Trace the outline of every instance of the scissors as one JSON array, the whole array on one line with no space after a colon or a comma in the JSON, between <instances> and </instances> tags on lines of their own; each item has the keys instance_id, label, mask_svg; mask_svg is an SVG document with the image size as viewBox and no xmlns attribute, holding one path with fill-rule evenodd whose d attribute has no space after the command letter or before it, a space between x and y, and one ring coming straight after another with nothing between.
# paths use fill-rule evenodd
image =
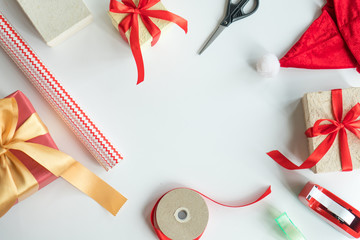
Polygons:
<instances>
[{"instance_id":1,"label":"scissors","mask_svg":"<svg viewBox=\"0 0 360 240\"><path fill-rule=\"evenodd\" d=\"M244 7L248 4L249 0L241 0L237 3L236 4L232 3L232 0L226 0L228 1L226 14L224 18L216 29L215 31L204 45L200 51L199 54L200 56L208 46L212 44L212 43L221 33L224 29L234 22L247 17L251 15L256 12L259 6L259 0L254 0L254 4L256 4L253 9L253 10L247 13L244 12Z\"/></svg>"}]
</instances>

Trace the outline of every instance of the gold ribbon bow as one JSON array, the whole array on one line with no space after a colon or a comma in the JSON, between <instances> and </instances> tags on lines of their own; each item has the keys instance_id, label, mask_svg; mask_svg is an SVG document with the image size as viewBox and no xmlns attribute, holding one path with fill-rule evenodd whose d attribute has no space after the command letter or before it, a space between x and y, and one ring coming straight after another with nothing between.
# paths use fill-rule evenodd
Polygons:
<instances>
[{"instance_id":1,"label":"gold ribbon bow","mask_svg":"<svg viewBox=\"0 0 360 240\"><path fill-rule=\"evenodd\" d=\"M16 130L18 118L18 108L16 100L13 98L0 99L0 193L0 218L16 203L16 199L20 201L38 190L38 183L31 173L17 157L8 150L18 150L26 154L39 164L58 177L62 177L85 194L92 198L111 213L115 216L127 199L85 167L68 155L52 148L39 144L27 142L29 140L48 133L48 130L36 113L33 114Z\"/></svg>"}]
</instances>

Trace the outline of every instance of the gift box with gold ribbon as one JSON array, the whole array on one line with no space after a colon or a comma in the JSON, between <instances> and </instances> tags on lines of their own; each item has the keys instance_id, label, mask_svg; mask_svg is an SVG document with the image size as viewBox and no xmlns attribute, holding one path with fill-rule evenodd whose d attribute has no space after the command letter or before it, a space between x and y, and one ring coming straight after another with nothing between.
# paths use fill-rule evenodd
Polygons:
<instances>
[{"instance_id":1,"label":"gift box with gold ribbon","mask_svg":"<svg viewBox=\"0 0 360 240\"><path fill-rule=\"evenodd\" d=\"M127 199L78 162L68 155L58 150L46 127L39 117L32 105L22 92L18 91L6 98L0 100L0 127L1 131L0 142L0 218L16 203L23 200L60 176L84 193L96 201L115 216Z\"/></svg>"}]
</instances>

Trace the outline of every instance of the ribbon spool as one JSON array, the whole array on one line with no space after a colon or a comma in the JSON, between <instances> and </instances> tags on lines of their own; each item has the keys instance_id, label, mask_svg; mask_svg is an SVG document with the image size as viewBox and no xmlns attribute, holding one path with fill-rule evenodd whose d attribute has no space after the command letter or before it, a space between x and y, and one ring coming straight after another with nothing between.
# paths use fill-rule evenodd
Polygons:
<instances>
[{"instance_id":1,"label":"ribbon spool","mask_svg":"<svg viewBox=\"0 0 360 240\"><path fill-rule=\"evenodd\" d=\"M184 240L195 239L202 235L207 225L209 217L209 213L208 208L204 200L200 195L193 191L188 189L176 189L166 194L159 202L157 206L155 215L156 217L156 222L161 232L169 238L179 240Z\"/></svg>"},{"instance_id":2,"label":"ribbon spool","mask_svg":"<svg viewBox=\"0 0 360 240\"><path fill-rule=\"evenodd\" d=\"M196 240L200 239L206 228L209 218L209 211L204 198L206 198L215 203L222 206L234 208L238 208L251 205L261 200L271 193L271 186L259 198L252 202L247 204L235 206L231 206L220 203L195 190L184 188L180 188L169 191L160 198L155 205L151 213L151 222L154 228L154 229L160 240Z\"/></svg>"}]
</instances>

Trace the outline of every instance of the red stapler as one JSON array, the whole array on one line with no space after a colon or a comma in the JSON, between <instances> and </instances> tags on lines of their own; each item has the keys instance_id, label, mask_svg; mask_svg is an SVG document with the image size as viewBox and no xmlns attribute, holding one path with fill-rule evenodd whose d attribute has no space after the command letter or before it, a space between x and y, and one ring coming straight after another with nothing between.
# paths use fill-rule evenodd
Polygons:
<instances>
[{"instance_id":1,"label":"red stapler","mask_svg":"<svg viewBox=\"0 0 360 240\"><path fill-rule=\"evenodd\" d=\"M324 188L318 185L311 182L308 182L303 189L299 195L299 200L319 215L335 228L351 238L360 238L360 212L350 205L341 199Z\"/></svg>"}]
</instances>

